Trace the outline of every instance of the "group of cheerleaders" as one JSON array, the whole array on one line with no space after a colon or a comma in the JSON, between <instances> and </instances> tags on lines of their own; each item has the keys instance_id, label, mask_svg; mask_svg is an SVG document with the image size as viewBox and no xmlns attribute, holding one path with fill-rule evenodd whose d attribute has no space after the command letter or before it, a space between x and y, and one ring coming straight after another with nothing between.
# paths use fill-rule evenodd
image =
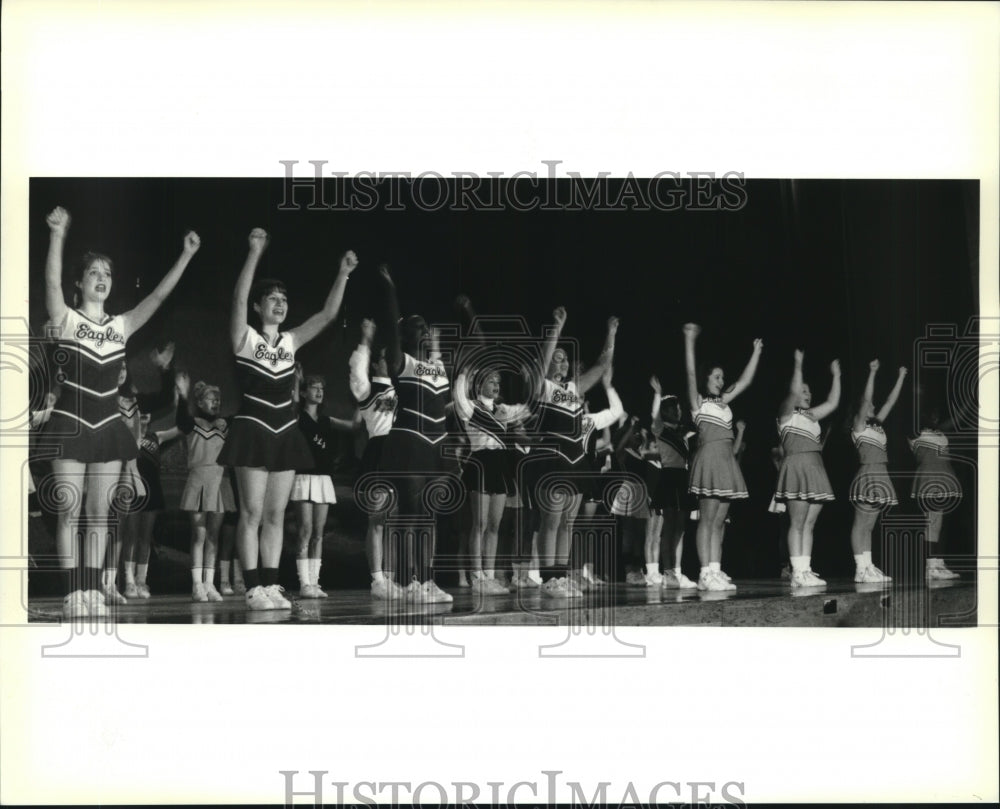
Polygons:
<instances>
[{"instance_id":1,"label":"group of cheerleaders","mask_svg":"<svg viewBox=\"0 0 1000 809\"><path fill-rule=\"evenodd\" d=\"M453 600L434 580L434 530L414 530L434 509L444 478L458 483L468 503L468 527L462 533L469 569L459 571L459 583L486 597L534 587L546 598L573 598L606 584L588 553L572 541L574 521L597 510L599 473L617 461L618 484L610 511L619 518L625 545L632 548L628 585L729 592L737 587L720 566L729 504L749 496L738 461L742 424L734 435L731 402L752 384L764 343L758 339L739 379L727 388L723 368L696 364L697 324L684 325L687 400L664 393L654 376L651 432L626 415L612 380L617 318L610 318L603 351L592 369L572 368L569 353L559 345L567 314L557 307L538 355L519 364L524 403L501 402L502 373L488 335L472 332L468 351L451 352L453 386L434 330L418 315L401 318L394 280L384 264L378 269L385 302L384 322L363 321L360 343L349 360L350 388L368 436L356 493L370 515L366 541L373 597L429 604ZM283 610L292 606L278 580L287 505L297 503L299 528L297 563L300 598L325 598L318 581L327 508L336 501L331 479L334 432L357 424L323 415L324 380L301 372L295 354L336 319L358 257L347 251L322 309L291 330L281 331L290 307L282 282L254 277L269 236L254 228L232 297L229 335L243 398L235 416L220 419L220 389L182 374L165 375L177 403L176 428L148 433L149 412L124 369L126 344L170 294L201 245L197 233L185 234L181 255L148 297L123 315L104 311L113 280L111 259L98 253L84 254L75 281L75 307L64 301L62 258L71 216L58 207L47 218L46 302L57 382L46 412L44 438L60 450L52 464L57 542L65 618L105 617L108 605L151 595L145 581L152 517L164 504L157 473L159 444L182 435L186 439L189 473L180 503L191 521L192 598L214 602L241 592L249 610ZM803 377L803 353L796 350L791 380L777 419L781 446L774 507L787 509L791 588L809 588L826 584L811 568L814 527L823 505L835 497L822 460L821 421L839 407L840 363L831 362L831 393L817 406ZM886 436L882 426L900 395L907 372L903 367L881 409L873 403L878 360L873 361L851 430L861 463L849 494L855 513L851 536L857 582L883 585L890 580L872 562L871 535L880 511L898 502L887 468ZM954 578L937 553L943 513L963 494L948 460L947 423L929 423L911 443L918 464L912 495L927 515L928 579ZM215 586L217 538L226 513L238 512L232 582L224 549L220 592ZM685 521L696 504L699 581L684 577L680 565ZM510 582L495 569L501 524L511 525L516 547ZM600 382L609 407L592 414L584 394ZM116 588L120 536L125 538L125 595ZM121 491L146 501L146 511L130 514ZM172 362L172 346L152 354L165 374ZM474 321L471 302L460 295L459 308ZM125 513L119 530L113 530L114 509ZM688 430L684 407L688 406L697 433ZM461 464L453 450L461 434Z\"/></svg>"}]
</instances>

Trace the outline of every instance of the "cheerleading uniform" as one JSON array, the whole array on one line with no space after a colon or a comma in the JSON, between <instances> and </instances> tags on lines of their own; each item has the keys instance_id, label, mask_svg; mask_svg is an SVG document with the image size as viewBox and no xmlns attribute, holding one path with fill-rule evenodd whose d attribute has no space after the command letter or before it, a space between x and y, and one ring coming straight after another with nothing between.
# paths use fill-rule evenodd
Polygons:
<instances>
[{"instance_id":1,"label":"cheerleading uniform","mask_svg":"<svg viewBox=\"0 0 1000 809\"><path fill-rule=\"evenodd\" d=\"M393 382L397 395L396 417L383 445L379 468L391 481L397 492L400 512L406 514L420 514L420 498L427 481L445 472L445 460L442 455L443 444L447 435L446 420L446 406L450 393L450 386L443 363L439 359L419 360L408 354L404 354L402 367Z\"/></svg>"},{"instance_id":2,"label":"cheerleading uniform","mask_svg":"<svg viewBox=\"0 0 1000 809\"><path fill-rule=\"evenodd\" d=\"M243 397L239 411L233 418L217 461L222 466L261 468L270 471L309 470L314 462L302 432L298 429L293 400L295 384L295 347L293 333L279 333L276 344L272 346L264 336L248 326L242 344L236 352L237 373L243 389Z\"/></svg>"},{"instance_id":3,"label":"cheerleading uniform","mask_svg":"<svg viewBox=\"0 0 1000 809\"><path fill-rule=\"evenodd\" d=\"M778 477L774 499L778 502L786 502L790 500L818 503L832 502L835 497L822 460L821 429L819 423L805 410L796 408L790 415L778 421L778 428L784 454Z\"/></svg>"},{"instance_id":4,"label":"cheerleading uniform","mask_svg":"<svg viewBox=\"0 0 1000 809\"><path fill-rule=\"evenodd\" d=\"M321 415L317 421L304 410L299 415L298 424L309 445L312 454L313 464L312 469L308 472L297 474L294 480L290 500L295 501L307 501L315 503L336 504L336 498L331 476L333 469L332 449L335 441L334 431L327 416Z\"/></svg>"},{"instance_id":5,"label":"cheerleading uniform","mask_svg":"<svg viewBox=\"0 0 1000 809\"><path fill-rule=\"evenodd\" d=\"M606 390L609 407L596 413L583 415L581 425L585 455L583 465L589 476L579 480L579 487L586 501L593 502L599 501L601 496L601 481L600 472L601 468L598 464L597 441L598 433L618 421L624 411L620 397L612 387Z\"/></svg>"},{"instance_id":6,"label":"cheerleading uniform","mask_svg":"<svg viewBox=\"0 0 1000 809\"><path fill-rule=\"evenodd\" d=\"M689 439L693 434L681 425L669 426L658 417L653 419L652 430L659 454L660 470L659 477L652 495L651 507L658 513L665 509L676 510L688 510L688 461L690 457Z\"/></svg>"},{"instance_id":7,"label":"cheerleading uniform","mask_svg":"<svg viewBox=\"0 0 1000 809\"><path fill-rule=\"evenodd\" d=\"M541 497L545 491L554 486L566 487L571 493L580 493L581 489L578 475L586 471L586 458L583 428L583 399L578 393L574 381L569 381L561 384L545 378L539 397L535 430L539 443L531 450L530 459L525 465L525 485L530 486L535 496Z\"/></svg>"},{"instance_id":8,"label":"cheerleading uniform","mask_svg":"<svg viewBox=\"0 0 1000 809\"><path fill-rule=\"evenodd\" d=\"M662 470L659 461L654 458L645 458L636 450L630 448L625 450L623 460L624 469L628 476L617 490L610 512L616 516L646 519L650 518L650 495Z\"/></svg>"},{"instance_id":9,"label":"cheerleading uniform","mask_svg":"<svg viewBox=\"0 0 1000 809\"><path fill-rule=\"evenodd\" d=\"M749 495L742 473L733 453L732 411L720 397L705 397L700 407L693 414L698 431L698 447L691 462L688 491L700 498L714 498L724 500L746 499Z\"/></svg>"},{"instance_id":10,"label":"cheerleading uniform","mask_svg":"<svg viewBox=\"0 0 1000 809\"><path fill-rule=\"evenodd\" d=\"M853 430L851 434L858 453L861 465L851 484L849 498L851 502L864 504L874 507L884 507L898 504L897 496L887 469L886 435L881 425L872 419L859 434Z\"/></svg>"},{"instance_id":11,"label":"cheerleading uniform","mask_svg":"<svg viewBox=\"0 0 1000 809\"><path fill-rule=\"evenodd\" d=\"M386 438L392 426L397 406L397 400L395 390L390 379L376 376L369 379L368 371L370 360L370 348L361 343L352 354L349 361L350 373L349 383L352 394L359 404L359 409L367 430L368 440L361 461L361 475L376 471L379 467L382 449Z\"/></svg>"},{"instance_id":12,"label":"cheerleading uniform","mask_svg":"<svg viewBox=\"0 0 1000 809\"><path fill-rule=\"evenodd\" d=\"M910 446L916 458L917 467L910 496L926 511L944 511L944 502L957 503L962 497L962 489L948 456L948 439L944 434L934 430L924 429L918 437L909 441Z\"/></svg>"},{"instance_id":13,"label":"cheerleading uniform","mask_svg":"<svg viewBox=\"0 0 1000 809\"><path fill-rule=\"evenodd\" d=\"M67 309L64 320L55 327L55 346L51 356L56 367L58 397L44 432L46 442L56 444L61 450L59 457L83 463L100 463L137 458L137 443L121 417L118 406L119 372L125 360L125 347L128 336L123 315L109 316L100 324L75 309Z\"/></svg>"},{"instance_id":14,"label":"cheerleading uniform","mask_svg":"<svg viewBox=\"0 0 1000 809\"><path fill-rule=\"evenodd\" d=\"M192 416L185 398L181 396L178 400L176 422L178 427L187 437L188 475L180 502L180 509L184 511L201 512L234 512L237 508L232 486L224 466L219 463L219 458L231 432L230 424L223 418L210 419Z\"/></svg>"}]
</instances>

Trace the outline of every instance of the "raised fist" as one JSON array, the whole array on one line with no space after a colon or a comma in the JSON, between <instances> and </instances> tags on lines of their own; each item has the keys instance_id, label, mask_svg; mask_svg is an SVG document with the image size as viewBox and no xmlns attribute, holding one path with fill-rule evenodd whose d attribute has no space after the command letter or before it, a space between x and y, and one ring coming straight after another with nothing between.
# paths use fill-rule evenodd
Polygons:
<instances>
[{"instance_id":1,"label":"raised fist","mask_svg":"<svg viewBox=\"0 0 1000 809\"><path fill-rule=\"evenodd\" d=\"M361 327L361 331L363 339L368 342L373 341L376 331L376 324L374 320L366 318L362 320Z\"/></svg>"},{"instance_id":2,"label":"raised fist","mask_svg":"<svg viewBox=\"0 0 1000 809\"><path fill-rule=\"evenodd\" d=\"M567 312L565 308L559 305L553 312L553 317L557 327L561 329L565 324L567 317Z\"/></svg>"},{"instance_id":3,"label":"raised fist","mask_svg":"<svg viewBox=\"0 0 1000 809\"><path fill-rule=\"evenodd\" d=\"M754 352L760 352L763 347L763 341L760 337L753 340L753 348Z\"/></svg>"},{"instance_id":4,"label":"raised fist","mask_svg":"<svg viewBox=\"0 0 1000 809\"><path fill-rule=\"evenodd\" d=\"M185 234L184 239L183 248L184 252L192 255L197 252L200 247L200 238L195 231L190 231Z\"/></svg>"},{"instance_id":5,"label":"raised fist","mask_svg":"<svg viewBox=\"0 0 1000 809\"><path fill-rule=\"evenodd\" d=\"M830 365L831 374L838 377L841 373L841 369L840 364L838 359L834 359Z\"/></svg>"},{"instance_id":6,"label":"raised fist","mask_svg":"<svg viewBox=\"0 0 1000 809\"><path fill-rule=\"evenodd\" d=\"M657 376L654 375L649 378L649 383L652 388L657 395L662 395L662 388Z\"/></svg>"},{"instance_id":7,"label":"raised fist","mask_svg":"<svg viewBox=\"0 0 1000 809\"><path fill-rule=\"evenodd\" d=\"M797 364L801 364L804 358L804 352L797 348L794 352L794 359ZM756 348L756 341L755 346Z\"/></svg>"},{"instance_id":8,"label":"raised fist","mask_svg":"<svg viewBox=\"0 0 1000 809\"><path fill-rule=\"evenodd\" d=\"M900 367L898 373L899 377L901 378L905 377L908 373L908 369L905 367Z\"/></svg>"},{"instance_id":9,"label":"raised fist","mask_svg":"<svg viewBox=\"0 0 1000 809\"><path fill-rule=\"evenodd\" d=\"M182 398L187 398L190 390L190 377L185 371L178 371L175 375L175 386L177 391Z\"/></svg>"},{"instance_id":10,"label":"raised fist","mask_svg":"<svg viewBox=\"0 0 1000 809\"><path fill-rule=\"evenodd\" d=\"M379 274L389 285L394 286L394 282L390 273L390 269L388 263L383 263L379 265Z\"/></svg>"},{"instance_id":11,"label":"raised fist","mask_svg":"<svg viewBox=\"0 0 1000 809\"><path fill-rule=\"evenodd\" d=\"M47 217L47 223L50 229L53 234L64 235L68 229L71 219L70 215L66 210L61 207L56 207Z\"/></svg>"},{"instance_id":12,"label":"raised fist","mask_svg":"<svg viewBox=\"0 0 1000 809\"><path fill-rule=\"evenodd\" d=\"M700 334L701 329L699 325L694 323L688 323L683 326L683 331L686 337L695 338Z\"/></svg>"},{"instance_id":13,"label":"raised fist","mask_svg":"<svg viewBox=\"0 0 1000 809\"><path fill-rule=\"evenodd\" d=\"M341 259L340 266L340 272L346 275L350 275L357 267L359 262L357 255L353 250L347 250Z\"/></svg>"},{"instance_id":14,"label":"raised fist","mask_svg":"<svg viewBox=\"0 0 1000 809\"><path fill-rule=\"evenodd\" d=\"M879 370L880 364L879 359L874 359L869 363L869 367L871 371L875 371Z\"/></svg>"},{"instance_id":15,"label":"raised fist","mask_svg":"<svg viewBox=\"0 0 1000 809\"><path fill-rule=\"evenodd\" d=\"M613 334L616 333L620 323L619 319L615 316L611 316L607 322L607 326L608 332Z\"/></svg>"},{"instance_id":16,"label":"raised fist","mask_svg":"<svg viewBox=\"0 0 1000 809\"><path fill-rule=\"evenodd\" d=\"M254 228L249 235L248 240L250 250L260 253L265 249L269 240L267 232L261 228Z\"/></svg>"}]
</instances>

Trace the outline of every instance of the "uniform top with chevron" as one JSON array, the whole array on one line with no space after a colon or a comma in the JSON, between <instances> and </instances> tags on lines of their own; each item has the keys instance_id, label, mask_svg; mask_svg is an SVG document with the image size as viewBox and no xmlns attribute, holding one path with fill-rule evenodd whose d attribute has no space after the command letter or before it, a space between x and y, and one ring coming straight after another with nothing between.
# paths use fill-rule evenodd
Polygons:
<instances>
[{"instance_id":1,"label":"uniform top with chevron","mask_svg":"<svg viewBox=\"0 0 1000 809\"><path fill-rule=\"evenodd\" d=\"M360 412L370 439L388 434L392 426L397 405L397 399L395 389L390 379L377 376L369 378L368 370L370 358L370 349L362 343L352 354L349 361L350 374L349 383L351 391L358 403Z\"/></svg>"},{"instance_id":2,"label":"uniform top with chevron","mask_svg":"<svg viewBox=\"0 0 1000 809\"><path fill-rule=\"evenodd\" d=\"M861 432L856 432L852 429L851 435L859 455L861 464L888 463L887 448L887 438L882 426L873 421L869 421Z\"/></svg>"},{"instance_id":3,"label":"uniform top with chevron","mask_svg":"<svg viewBox=\"0 0 1000 809\"><path fill-rule=\"evenodd\" d=\"M217 458L225 442L228 430L228 421L222 417L211 419L201 416L193 416L189 409L187 400L183 397L178 397L176 420L177 428L187 436L187 455L188 467L192 468L217 465Z\"/></svg>"},{"instance_id":4,"label":"uniform top with chevron","mask_svg":"<svg viewBox=\"0 0 1000 809\"><path fill-rule=\"evenodd\" d=\"M403 367L395 380L397 399L396 417L391 431L402 431L414 434L431 444L438 444L447 435L445 408L450 395L450 386L443 363L439 360L421 361L405 353Z\"/></svg>"},{"instance_id":5,"label":"uniform top with chevron","mask_svg":"<svg viewBox=\"0 0 1000 809\"><path fill-rule=\"evenodd\" d=\"M694 423L698 428L699 445L702 445L716 441L733 439L733 418L731 410L721 397L704 397L700 407L693 414Z\"/></svg>"},{"instance_id":6,"label":"uniform top with chevron","mask_svg":"<svg viewBox=\"0 0 1000 809\"><path fill-rule=\"evenodd\" d=\"M949 442L946 435L936 430L924 429L915 439L910 439L909 443L913 452L918 456L918 460L921 460L922 453L927 453L932 456L947 456L948 452Z\"/></svg>"},{"instance_id":7,"label":"uniform top with chevron","mask_svg":"<svg viewBox=\"0 0 1000 809\"><path fill-rule=\"evenodd\" d=\"M64 320L56 329L56 348L52 355L56 365L56 381L59 386L59 395L53 411L81 422L91 428L103 427L120 417L118 398L119 373L125 358L126 337L124 316L108 316L102 324L92 320L78 310L68 309Z\"/></svg>"},{"instance_id":8,"label":"uniform top with chevron","mask_svg":"<svg viewBox=\"0 0 1000 809\"><path fill-rule=\"evenodd\" d=\"M778 420L778 429L782 443L782 447L786 456L806 452L820 452L822 448L820 441L821 431L820 424L812 418L802 408L796 408L787 418Z\"/></svg>"},{"instance_id":9,"label":"uniform top with chevron","mask_svg":"<svg viewBox=\"0 0 1000 809\"><path fill-rule=\"evenodd\" d=\"M296 383L294 338L290 332L280 333L275 345L270 345L267 339L248 326L242 345L236 353L237 375L242 387L243 395L240 411L234 418L250 420L274 433L281 433L297 424L292 395Z\"/></svg>"},{"instance_id":10,"label":"uniform top with chevron","mask_svg":"<svg viewBox=\"0 0 1000 809\"><path fill-rule=\"evenodd\" d=\"M591 437L594 433L612 425L621 417L624 411L622 403L616 391L612 388L607 388L609 407L604 410L593 413L587 413L582 417L581 428L583 435L583 443L585 447L589 447Z\"/></svg>"},{"instance_id":11,"label":"uniform top with chevron","mask_svg":"<svg viewBox=\"0 0 1000 809\"><path fill-rule=\"evenodd\" d=\"M540 434L542 449L546 445L572 463L580 461L585 455L585 436L583 432L583 399L578 393L574 382L558 383L545 378L540 394L536 430Z\"/></svg>"},{"instance_id":12,"label":"uniform top with chevron","mask_svg":"<svg viewBox=\"0 0 1000 809\"><path fill-rule=\"evenodd\" d=\"M484 400L480 397L469 399L466 389L468 375L464 373L459 375L453 393L453 397L456 413L465 426L469 439L471 453L485 450L508 449L514 447L515 437L512 431L513 426L527 417L530 410L527 405L494 404L491 400Z\"/></svg>"}]
</instances>

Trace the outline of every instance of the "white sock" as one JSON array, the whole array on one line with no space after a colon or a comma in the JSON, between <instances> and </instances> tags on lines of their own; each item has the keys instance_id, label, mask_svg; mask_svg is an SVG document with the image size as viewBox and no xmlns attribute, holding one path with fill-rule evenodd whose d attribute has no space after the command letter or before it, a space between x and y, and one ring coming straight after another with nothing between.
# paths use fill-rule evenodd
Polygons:
<instances>
[{"instance_id":1,"label":"white sock","mask_svg":"<svg viewBox=\"0 0 1000 809\"><path fill-rule=\"evenodd\" d=\"M385 582L385 577L382 571L378 570L379 571L372 572L371 576L374 583L381 583Z\"/></svg>"},{"instance_id":2,"label":"white sock","mask_svg":"<svg viewBox=\"0 0 1000 809\"><path fill-rule=\"evenodd\" d=\"M700 570L700 576L703 577L707 576L712 570L711 565L706 566L702 566Z\"/></svg>"},{"instance_id":3,"label":"white sock","mask_svg":"<svg viewBox=\"0 0 1000 809\"><path fill-rule=\"evenodd\" d=\"M679 578L681 574L681 566L677 566L673 568L673 570L674 574Z\"/></svg>"},{"instance_id":4,"label":"white sock","mask_svg":"<svg viewBox=\"0 0 1000 809\"><path fill-rule=\"evenodd\" d=\"M203 572L204 568L199 567L191 569L192 579L192 584L199 584L203 583Z\"/></svg>"},{"instance_id":5,"label":"white sock","mask_svg":"<svg viewBox=\"0 0 1000 809\"><path fill-rule=\"evenodd\" d=\"M486 578L491 579L495 578L495 569L488 569L483 571Z\"/></svg>"},{"instance_id":6,"label":"white sock","mask_svg":"<svg viewBox=\"0 0 1000 809\"><path fill-rule=\"evenodd\" d=\"M311 584L311 567L310 562L312 561L308 558L304 559L299 558L295 560L300 584L300 589Z\"/></svg>"},{"instance_id":7,"label":"white sock","mask_svg":"<svg viewBox=\"0 0 1000 809\"><path fill-rule=\"evenodd\" d=\"M147 579L148 564L136 564L136 584L145 584Z\"/></svg>"},{"instance_id":8,"label":"white sock","mask_svg":"<svg viewBox=\"0 0 1000 809\"><path fill-rule=\"evenodd\" d=\"M659 573L659 567L658 563L654 562L646 562L646 568L647 574L651 576L655 574Z\"/></svg>"},{"instance_id":9,"label":"white sock","mask_svg":"<svg viewBox=\"0 0 1000 809\"><path fill-rule=\"evenodd\" d=\"M708 567L711 571L716 572L721 572L721 562L710 562Z\"/></svg>"},{"instance_id":10,"label":"white sock","mask_svg":"<svg viewBox=\"0 0 1000 809\"><path fill-rule=\"evenodd\" d=\"M203 567L204 577L204 582L207 587L214 589L215 569L214 567Z\"/></svg>"},{"instance_id":11,"label":"white sock","mask_svg":"<svg viewBox=\"0 0 1000 809\"><path fill-rule=\"evenodd\" d=\"M790 561L793 572L802 572L808 569L808 563L809 557L803 556L790 556Z\"/></svg>"},{"instance_id":12,"label":"white sock","mask_svg":"<svg viewBox=\"0 0 1000 809\"><path fill-rule=\"evenodd\" d=\"M136 567L135 562L125 562L125 579L127 584L135 584L135 571Z\"/></svg>"},{"instance_id":13,"label":"white sock","mask_svg":"<svg viewBox=\"0 0 1000 809\"><path fill-rule=\"evenodd\" d=\"M865 568L873 566L872 556L871 551L867 551L862 554L864 562L864 566Z\"/></svg>"},{"instance_id":14,"label":"white sock","mask_svg":"<svg viewBox=\"0 0 1000 809\"><path fill-rule=\"evenodd\" d=\"M480 570L471 570L470 580L473 581L480 580L485 578L484 571Z\"/></svg>"},{"instance_id":15,"label":"white sock","mask_svg":"<svg viewBox=\"0 0 1000 809\"><path fill-rule=\"evenodd\" d=\"M856 563L856 567L858 571L864 570L867 566L865 560L865 556L864 552L859 554L854 554L854 558Z\"/></svg>"},{"instance_id":16,"label":"white sock","mask_svg":"<svg viewBox=\"0 0 1000 809\"><path fill-rule=\"evenodd\" d=\"M529 569L528 574L529 578L530 578L538 583L542 582L541 574L539 569Z\"/></svg>"}]
</instances>

